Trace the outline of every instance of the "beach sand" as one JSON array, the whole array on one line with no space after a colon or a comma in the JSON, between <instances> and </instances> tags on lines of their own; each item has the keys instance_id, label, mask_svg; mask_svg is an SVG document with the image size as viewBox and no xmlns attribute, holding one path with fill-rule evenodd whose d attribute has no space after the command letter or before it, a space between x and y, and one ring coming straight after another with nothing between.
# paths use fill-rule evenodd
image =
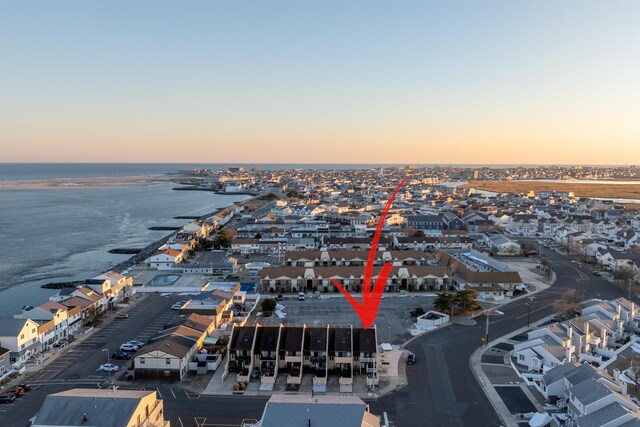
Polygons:
<instances>
[{"instance_id":1,"label":"beach sand","mask_svg":"<svg viewBox=\"0 0 640 427\"><path fill-rule=\"evenodd\" d=\"M520 181L473 181L461 186L463 188L472 188L499 193L522 193L532 191L546 190L559 191L570 191L574 193L576 197L593 197L610 198L633 199L640 199L640 184L598 184L566 182Z\"/></svg>"},{"instance_id":2,"label":"beach sand","mask_svg":"<svg viewBox=\"0 0 640 427\"><path fill-rule=\"evenodd\" d=\"M97 189L116 188L161 182L167 182L177 178L165 175L150 175L146 176L105 177L83 178L63 178L47 179L12 181L0 181L0 190L38 190L61 189Z\"/></svg>"}]
</instances>

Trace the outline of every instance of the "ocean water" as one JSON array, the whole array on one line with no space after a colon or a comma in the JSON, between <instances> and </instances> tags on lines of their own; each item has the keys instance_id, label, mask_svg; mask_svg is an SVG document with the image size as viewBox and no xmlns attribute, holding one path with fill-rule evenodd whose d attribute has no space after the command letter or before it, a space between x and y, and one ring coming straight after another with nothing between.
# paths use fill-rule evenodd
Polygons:
<instances>
[{"instance_id":1,"label":"ocean water","mask_svg":"<svg viewBox=\"0 0 640 427\"><path fill-rule=\"evenodd\" d=\"M256 167L265 170L280 170L297 168L302 169L365 169L398 166L405 166L405 164L316 164L312 163L286 164L237 163L233 164L212 163L206 164L133 163L0 163L0 180L29 180L36 179L69 178L105 177L124 176L149 175L171 173L177 173L182 170L193 169L203 169L220 170L235 166L250 169ZM447 164L416 164L417 167L449 166L454 167L478 167L507 168L518 167L523 165Z\"/></svg>"},{"instance_id":2,"label":"ocean water","mask_svg":"<svg viewBox=\"0 0 640 427\"><path fill-rule=\"evenodd\" d=\"M97 189L68 189L9 191L0 191L0 316L16 313L25 304L34 305L45 301L54 291L41 289L40 285L49 282L79 280L95 275L128 258L128 255L108 254L108 250L117 247L142 247L167 235L170 231L150 231L149 226L182 226L189 220L174 220L174 216L186 215L191 216L203 215L237 201L247 199L246 195L216 195L210 192L196 191L173 191L175 184L167 182L119 188Z\"/></svg>"}]
</instances>

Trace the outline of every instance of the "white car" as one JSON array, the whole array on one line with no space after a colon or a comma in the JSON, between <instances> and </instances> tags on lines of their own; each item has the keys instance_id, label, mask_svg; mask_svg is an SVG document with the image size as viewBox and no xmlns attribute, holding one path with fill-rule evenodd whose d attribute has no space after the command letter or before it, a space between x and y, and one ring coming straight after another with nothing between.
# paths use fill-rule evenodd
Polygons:
<instances>
[{"instance_id":1,"label":"white car","mask_svg":"<svg viewBox=\"0 0 640 427\"><path fill-rule=\"evenodd\" d=\"M133 352L137 351L139 347L131 343L125 343L120 346L120 351L129 352Z\"/></svg>"},{"instance_id":2,"label":"white car","mask_svg":"<svg viewBox=\"0 0 640 427\"><path fill-rule=\"evenodd\" d=\"M117 365L109 363L100 365L97 371L104 372L116 372L120 369L119 368Z\"/></svg>"},{"instance_id":3,"label":"white car","mask_svg":"<svg viewBox=\"0 0 640 427\"><path fill-rule=\"evenodd\" d=\"M302 292L299 292L298 296L298 300L300 301L304 301L305 299L305 293L301 291Z\"/></svg>"},{"instance_id":4,"label":"white car","mask_svg":"<svg viewBox=\"0 0 640 427\"><path fill-rule=\"evenodd\" d=\"M173 310L180 310L182 307L186 302L185 301L181 301L173 304L171 308Z\"/></svg>"},{"instance_id":5,"label":"white car","mask_svg":"<svg viewBox=\"0 0 640 427\"><path fill-rule=\"evenodd\" d=\"M131 344L137 347L138 349L144 346L146 344L142 341L138 340L131 340L126 343L127 344Z\"/></svg>"}]
</instances>

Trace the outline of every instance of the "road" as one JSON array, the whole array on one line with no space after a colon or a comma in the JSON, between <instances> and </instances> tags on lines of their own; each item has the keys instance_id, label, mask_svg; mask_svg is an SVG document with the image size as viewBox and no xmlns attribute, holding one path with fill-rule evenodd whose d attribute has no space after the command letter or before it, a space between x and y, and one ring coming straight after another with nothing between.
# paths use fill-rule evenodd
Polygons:
<instances>
[{"instance_id":1,"label":"road","mask_svg":"<svg viewBox=\"0 0 640 427\"><path fill-rule=\"evenodd\" d=\"M417 355L417 364L407 367L408 385L401 390L376 400L367 400L373 413L380 415L386 412L393 426L500 426L501 422L469 368L469 357L480 345L485 332L485 316L478 316L476 325L468 326L456 324L420 337L406 346ZM174 315L168 308L178 297L148 296L154 300L145 301L132 309L130 318L123 321L115 320L58 363L50 366L40 378L36 389L14 403L0 407L1 423L14 426L26 425L28 419L35 414L47 394L75 387L94 387L105 379L104 375L98 375L94 370L107 360L102 348L117 349L120 343L129 339L146 339ZM177 386L163 385L157 388L165 403L165 413L174 426L239 426L242 420L260 418L267 397L209 397L188 394ZM592 298L611 299L627 295L627 292L596 276L588 269L551 250L543 250L543 256L548 259L557 276L555 285L536 295L531 312L532 322L553 313L553 302L569 289L577 289L581 300ZM527 325L527 298L500 307L504 315L490 317L490 341Z\"/></svg>"},{"instance_id":2,"label":"road","mask_svg":"<svg viewBox=\"0 0 640 427\"><path fill-rule=\"evenodd\" d=\"M429 425L446 426L500 426L501 422L470 369L469 360L472 353L481 345L485 330L486 316L475 318L478 322L475 326L453 325L418 338L406 347L417 355L417 364L407 367L408 386L397 392L370 403L372 411L377 414L387 413L395 426ZM627 292L596 276L587 268L551 250L543 250L542 254L550 263L557 277L555 284L546 290L536 294L532 305L531 322L553 314L553 302L569 289L578 289L579 300L594 298L611 299L627 296ZM499 309L504 315L490 317L490 341L527 325L528 310L526 297L503 306Z\"/></svg>"},{"instance_id":3,"label":"road","mask_svg":"<svg viewBox=\"0 0 640 427\"><path fill-rule=\"evenodd\" d=\"M157 332L168 322L175 318L177 312L170 310L171 305L180 298L179 296L163 297L154 294L140 297L145 298L128 309L129 319L107 320L113 318L113 313L109 314L102 327L96 329L91 335L67 349L62 349L59 357L49 364L29 383L33 385L34 389L13 403L0 406L0 425L23 426L36 413L47 395L75 387L94 387L109 380L108 374L95 371L100 365L107 362L107 353L102 349L108 349L110 354L117 350L121 343L134 339L146 341ZM122 366L124 361L109 361Z\"/></svg>"}]
</instances>

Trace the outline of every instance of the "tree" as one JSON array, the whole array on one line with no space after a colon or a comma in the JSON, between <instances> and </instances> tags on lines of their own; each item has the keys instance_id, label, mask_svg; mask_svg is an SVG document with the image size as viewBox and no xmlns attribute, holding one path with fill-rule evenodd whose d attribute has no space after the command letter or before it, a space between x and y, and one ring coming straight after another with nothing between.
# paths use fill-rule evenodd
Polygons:
<instances>
[{"instance_id":1,"label":"tree","mask_svg":"<svg viewBox=\"0 0 640 427\"><path fill-rule=\"evenodd\" d=\"M253 237L256 239L261 239L262 237L261 233L259 232Z\"/></svg>"},{"instance_id":2,"label":"tree","mask_svg":"<svg viewBox=\"0 0 640 427\"><path fill-rule=\"evenodd\" d=\"M434 301L434 308L440 312L445 313L451 313L453 308L455 304L455 298L456 298L455 294L448 292L444 292L439 294Z\"/></svg>"},{"instance_id":3,"label":"tree","mask_svg":"<svg viewBox=\"0 0 640 427\"><path fill-rule=\"evenodd\" d=\"M424 237L425 235L423 231L422 230L418 230L413 233L413 237Z\"/></svg>"},{"instance_id":4,"label":"tree","mask_svg":"<svg viewBox=\"0 0 640 427\"><path fill-rule=\"evenodd\" d=\"M225 229L216 236L216 242L218 246L222 247L227 248L231 246L231 241L235 234L234 230L229 229Z\"/></svg>"},{"instance_id":5,"label":"tree","mask_svg":"<svg viewBox=\"0 0 640 427\"><path fill-rule=\"evenodd\" d=\"M456 293L454 301L455 305L463 312L479 309L481 306L477 299L478 294L476 290L472 289L464 289Z\"/></svg>"},{"instance_id":6,"label":"tree","mask_svg":"<svg viewBox=\"0 0 640 427\"><path fill-rule=\"evenodd\" d=\"M576 294L576 290L567 290L554 302L553 307L554 309L562 319L566 319L574 317L580 310L580 306L577 301Z\"/></svg>"},{"instance_id":7,"label":"tree","mask_svg":"<svg viewBox=\"0 0 640 427\"><path fill-rule=\"evenodd\" d=\"M261 304L261 308L263 312L264 312L268 311L273 312L276 308L277 301L273 298L268 298L264 300L263 300Z\"/></svg>"}]
</instances>

